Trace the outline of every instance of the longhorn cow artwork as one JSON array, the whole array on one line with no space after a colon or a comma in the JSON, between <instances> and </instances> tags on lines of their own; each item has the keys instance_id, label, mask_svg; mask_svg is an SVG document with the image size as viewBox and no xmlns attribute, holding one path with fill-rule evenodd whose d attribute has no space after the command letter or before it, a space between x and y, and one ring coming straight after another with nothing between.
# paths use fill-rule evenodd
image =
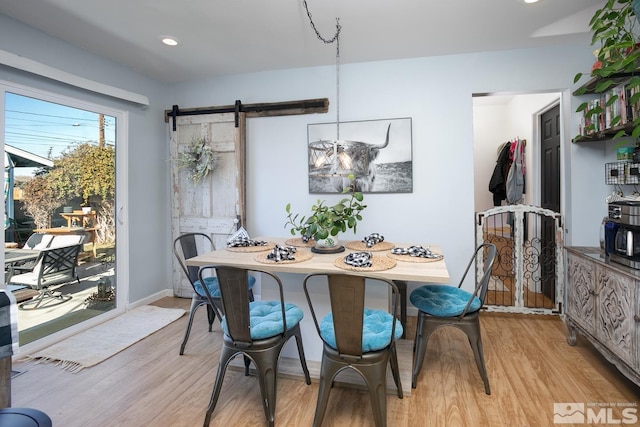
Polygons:
<instances>
[{"instance_id":1,"label":"longhorn cow artwork","mask_svg":"<svg viewBox=\"0 0 640 427\"><path fill-rule=\"evenodd\" d=\"M411 123L411 119L378 120L340 123L340 140L331 139L331 130L336 133L335 123L309 125L309 193L321 193L342 192L351 185L350 174L355 177L355 190L362 192L412 192Z\"/></svg>"}]
</instances>

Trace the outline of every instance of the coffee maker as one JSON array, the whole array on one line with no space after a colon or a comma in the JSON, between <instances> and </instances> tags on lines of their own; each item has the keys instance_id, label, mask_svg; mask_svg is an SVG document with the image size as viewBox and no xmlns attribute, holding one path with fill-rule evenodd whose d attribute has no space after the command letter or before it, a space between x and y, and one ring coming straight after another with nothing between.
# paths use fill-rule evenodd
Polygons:
<instances>
[{"instance_id":1,"label":"coffee maker","mask_svg":"<svg viewBox=\"0 0 640 427\"><path fill-rule=\"evenodd\" d=\"M611 261L625 265L635 269L640 269L640 201L626 201L609 202L608 215L608 219L605 224L605 253Z\"/></svg>"}]
</instances>

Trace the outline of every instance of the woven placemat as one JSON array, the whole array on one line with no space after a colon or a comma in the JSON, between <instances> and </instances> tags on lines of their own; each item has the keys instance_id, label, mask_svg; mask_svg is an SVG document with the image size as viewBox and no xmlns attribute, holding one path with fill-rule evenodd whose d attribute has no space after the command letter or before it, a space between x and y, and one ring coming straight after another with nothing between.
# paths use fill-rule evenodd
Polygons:
<instances>
[{"instance_id":1,"label":"woven placemat","mask_svg":"<svg viewBox=\"0 0 640 427\"><path fill-rule=\"evenodd\" d=\"M307 247L305 248L314 247L315 245L315 240L312 239L307 242L305 242L300 238L291 238L285 241L285 245L297 247Z\"/></svg>"},{"instance_id":2,"label":"woven placemat","mask_svg":"<svg viewBox=\"0 0 640 427\"><path fill-rule=\"evenodd\" d=\"M285 260L277 261L267 258L268 253L263 253L256 255L255 260L261 263L268 264L290 264L302 262L312 259L313 255L310 251L306 251L296 251L294 260Z\"/></svg>"},{"instance_id":3,"label":"woven placemat","mask_svg":"<svg viewBox=\"0 0 640 427\"><path fill-rule=\"evenodd\" d=\"M344 262L344 256L339 257L334 260L334 265L339 268L350 271L359 271L363 272L370 271L381 271L390 269L396 266L396 261L392 259L382 256L373 255L371 259L372 263L372 267L357 267L349 265Z\"/></svg>"},{"instance_id":4,"label":"woven placemat","mask_svg":"<svg viewBox=\"0 0 640 427\"><path fill-rule=\"evenodd\" d=\"M274 248L276 244L268 242L267 243L266 245L258 246L235 247L226 247L227 250L233 252L250 253L255 252L259 252L268 251Z\"/></svg>"},{"instance_id":5,"label":"woven placemat","mask_svg":"<svg viewBox=\"0 0 640 427\"><path fill-rule=\"evenodd\" d=\"M408 255L403 255L388 253L387 256L392 259L401 261L405 262L422 263L427 263L439 261L445 257L442 255L440 255L436 258L427 258Z\"/></svg>"},{"instance_id":6,"label":"woven placemat","mask_svg":"<svg viewBox=\"0 0 640 427\"><path fill-rule=\"evenodd\" d=\"M365 242L361 241L349 241L345 246L349 249L359 251L367 251L372 252L389 250L393 248L394 244L390 242L385 241L374 244L371 248L367 247Z\"/></svg>"}]
</instances>

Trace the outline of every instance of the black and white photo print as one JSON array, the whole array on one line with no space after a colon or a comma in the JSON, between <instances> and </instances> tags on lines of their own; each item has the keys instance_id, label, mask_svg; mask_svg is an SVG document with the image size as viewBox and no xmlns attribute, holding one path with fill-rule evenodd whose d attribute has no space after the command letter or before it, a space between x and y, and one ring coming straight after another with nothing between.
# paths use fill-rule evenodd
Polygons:
<instances>
[{"instance_id":1,"label":"black and white photo print","mask_svg":"<svg viewBox=\"0 0 640 427\"><path fill-rule=\"evenodd\" d=\"M412 137L411 118L343 122L339 122L339 140L336 140L338 130L335 123L308 124L308 147L309 193L340 193L351 185L350 175L355 176L355 190L367 193L412 193Z\"/></svg>"}]
</instances>

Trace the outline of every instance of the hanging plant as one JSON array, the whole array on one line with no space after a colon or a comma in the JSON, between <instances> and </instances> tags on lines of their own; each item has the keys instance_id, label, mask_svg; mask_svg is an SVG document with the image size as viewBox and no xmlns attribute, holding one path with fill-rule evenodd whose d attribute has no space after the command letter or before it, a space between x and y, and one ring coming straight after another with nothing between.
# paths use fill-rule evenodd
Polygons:
<instances>
[{"instance_id":1,"label":"hanging plant","mask_svg":"<svg viewBox=\"0 0 640 427\"><path fill-rule=\"evenodd\" d=\"M209 173L213 171L217 163L217 159L213 150L207 143L204 138L196 137L194 136L191 141L187 150L181 153L178 159L178 164L180 169L186 169L189 173L189 177L194 184L198 184L202 179L206 178Z\"/></svg>"}]
</instances>

